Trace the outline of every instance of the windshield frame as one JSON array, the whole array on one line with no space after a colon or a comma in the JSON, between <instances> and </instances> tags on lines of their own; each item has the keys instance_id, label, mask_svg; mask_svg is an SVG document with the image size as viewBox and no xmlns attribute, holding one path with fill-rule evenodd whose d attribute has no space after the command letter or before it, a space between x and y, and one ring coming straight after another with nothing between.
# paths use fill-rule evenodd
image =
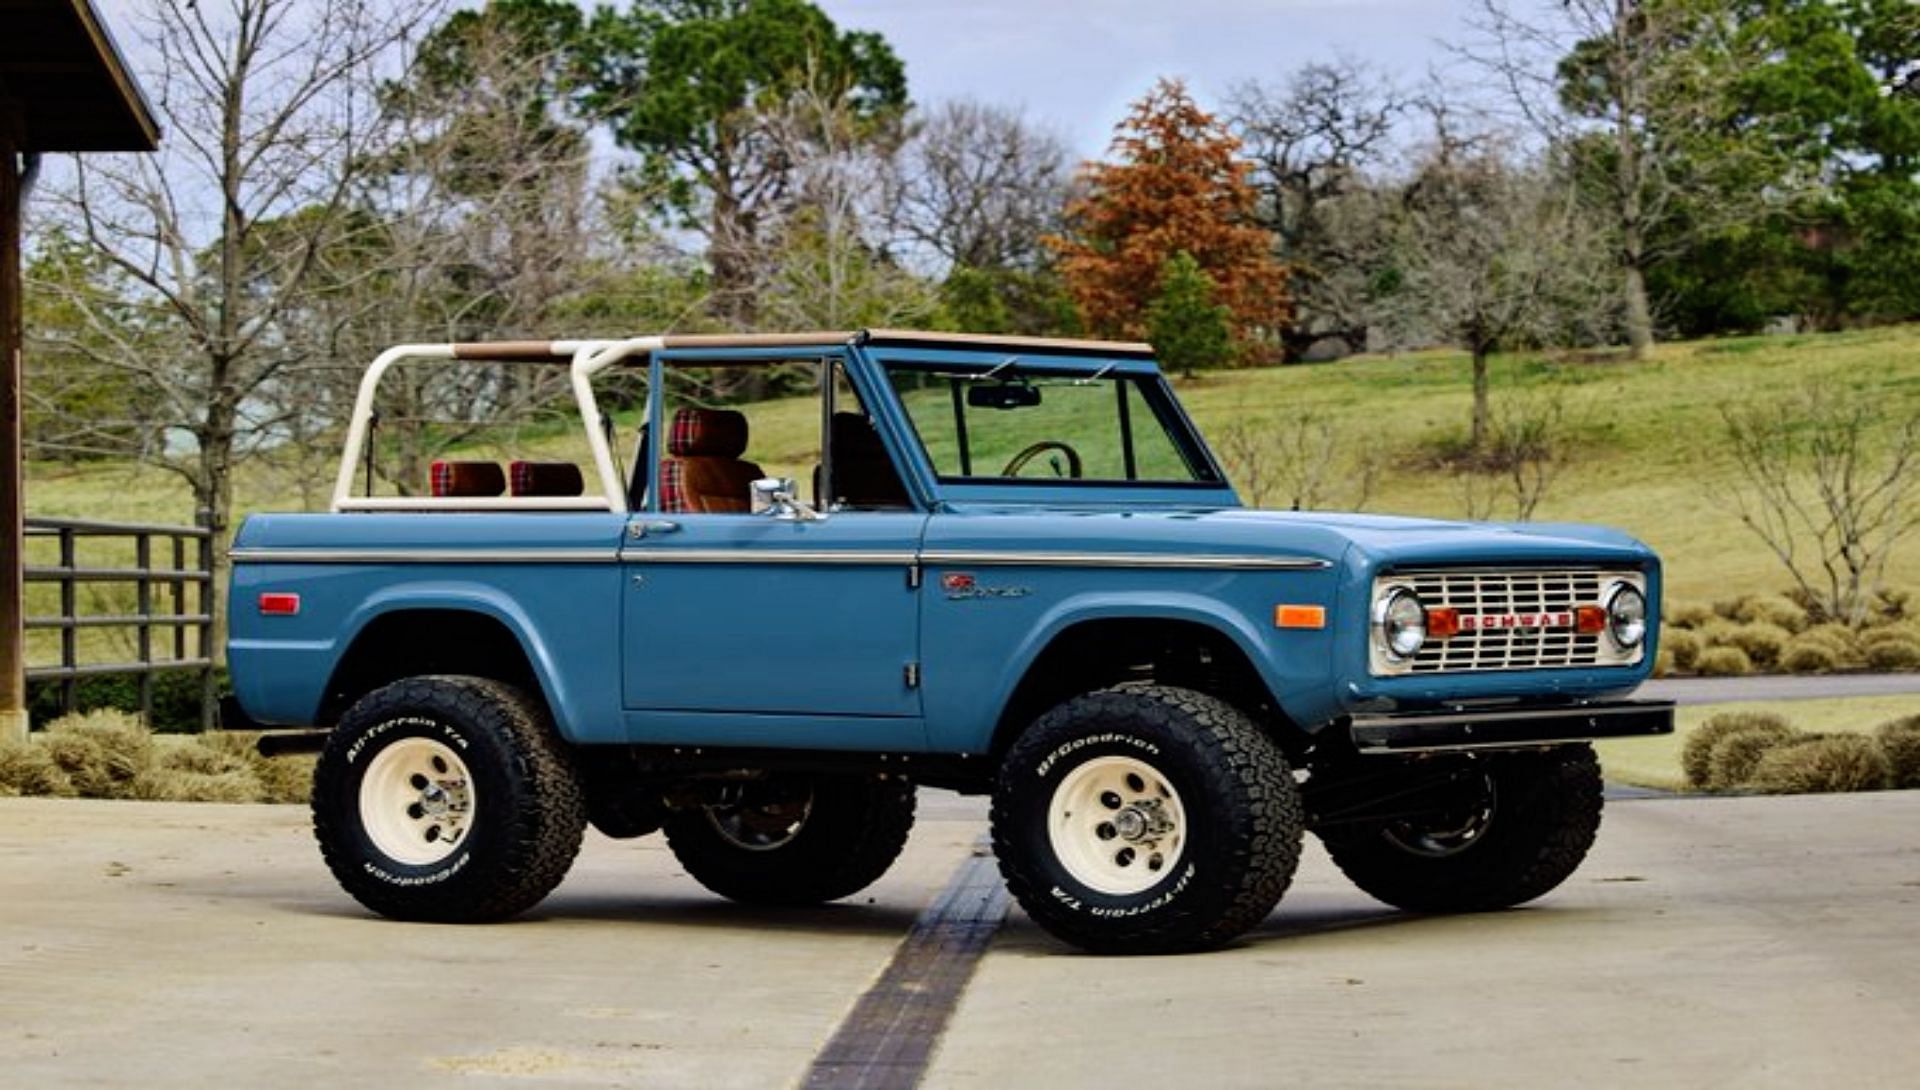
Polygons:
<instances>
[{"instance_id":1,"label":"windshield frame","mask_svg":"<svg viewBox=\"0 0 1920 1090\"><path fill-rule=\"evenodd\" d=\"M909 457L946 500L1004 500L1080 502L1084 501L1238 507L1239 502L1221 466L1192 423L1159 368L1148 358L1072 353L949 351L873 346L866 349L879 384L887 388L889 405L897 412ZM895 372L903 371L984 376L997 370L1049 377L1129 381L1195 479L1163 479L1020 477L943 474L937 471L913 413L909 411L892 379Z\"/></svg>"}]
</instances>

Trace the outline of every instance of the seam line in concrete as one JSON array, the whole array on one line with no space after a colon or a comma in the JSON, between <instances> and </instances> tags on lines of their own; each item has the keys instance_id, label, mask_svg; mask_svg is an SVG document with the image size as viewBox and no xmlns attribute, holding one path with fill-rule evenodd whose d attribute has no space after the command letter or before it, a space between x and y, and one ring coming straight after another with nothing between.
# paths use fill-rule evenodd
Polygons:
<instances>
[{"instance_id":1,"label":"seam line in concrete","mask_svg":"<svg viewBox=\"0 0 1920 1090\"><path fill-rule=\"evenodd\" d=\"M925 1074L934 1050L990 942L1006 915L1010 900L989 849L983 844L961 865L939 895L919 917L881 975L860 998L815 1059L802 1085L810 1090L912 1090Z\"/></svg>"}]
</instances>

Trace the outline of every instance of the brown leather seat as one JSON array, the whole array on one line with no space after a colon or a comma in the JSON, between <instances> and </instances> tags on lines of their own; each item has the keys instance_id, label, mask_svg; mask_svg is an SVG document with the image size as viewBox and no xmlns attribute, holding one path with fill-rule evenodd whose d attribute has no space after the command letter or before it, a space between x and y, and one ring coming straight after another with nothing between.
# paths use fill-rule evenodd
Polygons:
<instances>
[{"instance_id":1,"label":"brown leather seat","mask_svg":"<svg viewBox=\"0 0 1920 1090\"><path fill-rule=\"evenodd\" d=\"M833 481L829 494L832 502L853 507L882 508L911 506L906 490L880 438L870 421L859 413L835 412L829 422Z\"/></svg>"},{"instance_id":2,"label":"brown leather seat","mask_svg":"<svg viewBox=\"0 0 1920 1090\"><path fill-rule=\"evenodd\" d=\"M689 513L745 513L751 510L751 483L765 475L757 464L740 458L748 443L747 419L737 411L682 408L673 417L667 448L668 458L660 464L661 511Z\"/></svg>"}]
</instances>

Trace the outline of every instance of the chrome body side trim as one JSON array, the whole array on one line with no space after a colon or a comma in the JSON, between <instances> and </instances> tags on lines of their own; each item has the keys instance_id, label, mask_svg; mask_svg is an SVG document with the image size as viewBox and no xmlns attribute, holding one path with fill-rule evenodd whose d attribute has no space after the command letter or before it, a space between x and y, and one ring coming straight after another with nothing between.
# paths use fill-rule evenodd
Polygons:
<instances>
[{"instance_id":1,"label":"chrome body side trim","mask_svg":"<svg viewBox=\"0 0 1920 1090\"><path fill-rule=\"evenodd\" d=\"M313 548L242 548L230 550L227 556L236 563L329 564L494 564L517 563L611 563L619 559L618 550L603 548L452 549L335 549Z\"/></svg>"},{"instance_id":2,"label":"chrome body side trim","mask_svg":"<svg viewBox=\"0 0 1920 1090\"><path fill-rule=\"evenodd\" d=\"M1178 554L985 551L931 551L921 555L921 563L931 566L1011 566L1101 568L1228 570L1322 570L1332 566L1330 561L1311 557L1281 556Z\"/></svg>"},{"instance_id":3,"label":"chrome body side trim","mask_svg":"<svg viewBox=\"0 0 1920 1090\"><path fill-rule=\"evenodd\" d=\"M623 561L642 563L741 565L762 564L876 566L913 566L917 555L908 551L811 550L789 549L710 549L637 546L626 549L620 554Z\"/></svg>"}]
</instances>

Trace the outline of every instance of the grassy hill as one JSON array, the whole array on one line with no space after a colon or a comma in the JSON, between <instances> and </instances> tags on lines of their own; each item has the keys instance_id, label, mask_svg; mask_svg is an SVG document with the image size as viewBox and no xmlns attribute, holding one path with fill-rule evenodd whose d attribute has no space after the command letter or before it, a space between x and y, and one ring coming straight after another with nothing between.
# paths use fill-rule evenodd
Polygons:
<instances>
[{"instance_id":1,"label":"grassy hill","mask_svg":"<svg viewBox=\"0 0 1920 1090\"><path fill-rule=\"evenodd\" d=\"M1599 522L1622 526L1652 544L1666 558L1673 597L1702 599L1786 587L1786 579L1767 549L1714 497L1734 475L1723 451L1721 408L1787 395L1810 384L1853 387L1906 407L1920 404L1920 325L1828 335L1731 339L1663 345L1650 361L1558 360L1531 354L1498 357L1493 364L1494 397L1559 398L1576 448L1534 516L1538 520ZM1467 358L1456 352L1430 352L1392 357L1366 357L1335 364L1212 373L1177 381L1181 396L1215 444L1235 426L1252 435L1282 433L1303 414L1328 422L1346 451L1375 450L1382 466L1368 510L1460 518L1466 509L1460 482L1430 455L1465 432L1470 407ZM190 522L192 505L180 479L162 470L128 465L62 466L36 463L28 468L28 503L31 514L168 522ZM321 451L302 467L253 463L239 477L241 511L294 510L324 501L334 463ZM807 476L797 461L818 426L811 401L779 405L755 434L754 452L770 471ZM1890 575L1894 583L1920 588L1920 538L1895 557Z\"/></svg>"}]
</instances>

